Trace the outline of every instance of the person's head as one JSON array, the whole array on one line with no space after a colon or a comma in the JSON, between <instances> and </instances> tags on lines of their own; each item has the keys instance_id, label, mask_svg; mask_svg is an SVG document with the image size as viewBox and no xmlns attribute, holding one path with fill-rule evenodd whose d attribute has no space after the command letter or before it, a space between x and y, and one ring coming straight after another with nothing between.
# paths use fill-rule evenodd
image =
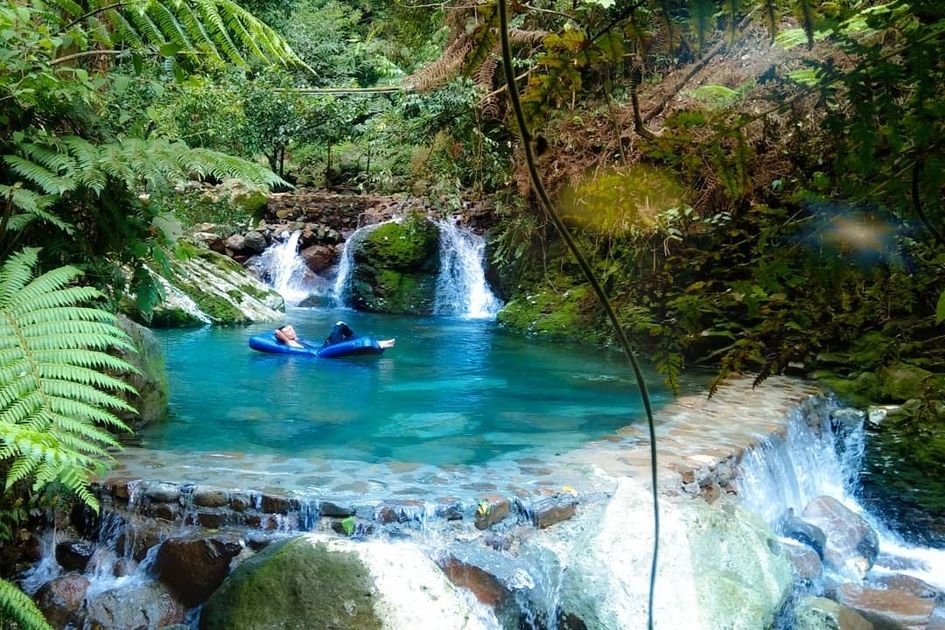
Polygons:
<instances>
[{"instance_id":1,"label":"person's head","mask_svg":"<svg viewBox=\"0 0 945 630\"><path fill-rule=\"evenodd\" d=\"M297 337L296 332L293 327L294 326L288 325L283 325L277 329L282 332L285 337L289 339L296 339Z\"/></svg>"}]
</instances>

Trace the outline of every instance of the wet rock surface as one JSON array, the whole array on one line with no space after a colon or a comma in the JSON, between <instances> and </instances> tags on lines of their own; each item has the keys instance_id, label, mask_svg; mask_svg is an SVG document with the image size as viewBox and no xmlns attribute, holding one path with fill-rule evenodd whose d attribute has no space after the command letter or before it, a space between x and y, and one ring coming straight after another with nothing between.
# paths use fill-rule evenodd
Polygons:
<instances>
[{"instance_id":1,"label":"wet rock surface","mask_svg":"<svg viewBox=\"0 0 945 630\"><path fill-rule=\"evenodd\" d=\"M67 571L72 571L83 572L87 565L95 550L95 546L91 542L83 540L73 540L57 544L55 553L58 564Z\"/></svg>"},{"instance_id":2,"label":"wet rock surface","mask_svg":"<svg viewBox=\"0 0 945 630\"><path fill-rule=\"evenodd\" d=\"M795 607L795 630L874 630L874 625L856 611L832 600L820 597L813 597L809 596L802 599Z\"/></svg>"},{"instance_id":3,"label":"wet rock surface","mask_svg":"<svg viewBox=\"0 0 945 630\"><path fill-rule=\"evenodd\" d=\"M35 602L52 627L64 627L81 607L90 584L88 578L77 573L68 573L52 580L42 587L34 597Z\"/></svg>"},{"instance_id":4,"label":"wet rock surface","mask_svg":"<svg viewBox=\"0 0 945 630\"><path fill-rule=\"evenodd\" d=\"M185 608L162 583L152 582L141 586L107 591L90 599L81 619L86 628L119 628L156 630L184 621Z\"/></svg>"},{"instance_id":5,"label":"wet rock surface","mask_svg":"<svg viewBox=\"0 0 945 630\"><path fill-rule=\"evenodd\" d=\"M903 591L872 589L849 583L840 586L836 591L836 599L840 603L856 610L868 620L874 620L878 624L885 623L912 630L926 630L935 606L934 602Z\"/></svg>"},{"instance_id":6,"label":"wet rock surface","mask_svg":"<svg viewBox=\"0 0 945 630\"><path fill-rule=\"evenodd\" d=\"M817 527L826 534L826 543L824 549L824 560L836 569L849 569L863 577L872 565L878 553L878 538L875 532L863 517L855 513L832 497L823 496L815 499L804 509L803 519Z\"/></svg>"},{"instance_id":7,"label":"wet rock surface","mask_svg":"<svg viewBox=\"0 0 945 630\"><path fill-rule=\"evenodd\" d=\"M245 548L245 541L242 536L235 534L201 535L167 539L158 550L155 566L158 577L165 584L188 606L192 607L206 600L222 583L228 572L231 560Z\"/></svg>"}]
</instances>

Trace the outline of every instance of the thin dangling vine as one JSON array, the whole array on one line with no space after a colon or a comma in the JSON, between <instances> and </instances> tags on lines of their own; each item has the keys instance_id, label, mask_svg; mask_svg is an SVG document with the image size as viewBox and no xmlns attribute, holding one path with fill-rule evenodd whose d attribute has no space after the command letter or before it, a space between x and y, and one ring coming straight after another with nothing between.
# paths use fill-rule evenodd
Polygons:
<instances>
[{"instance_id":1,"label":"thin dangling vine","mask_svg":"<svg viewBox=\"0 0 945 630\"><path fill-rule=\"evenodd\" d=\"M655 425L650 398L643 374L632 347L602 286L592 271L591 267L553 206L538 172L532 145L532 138L528 128L516 85L510 45L508 13L506 0L497 0L499 11L499 25L502 59L508 87L507 91L520 133L530 180L545 212L572 253L612 325L619 344L628 360L636 380L647 418L650 442L650 455L654 532L654 538L649 583L647 618L647 627L652 630L654 624L653 605L658 558L660 525L657 483L657 455Z\"/></svg>"}]
</instances>

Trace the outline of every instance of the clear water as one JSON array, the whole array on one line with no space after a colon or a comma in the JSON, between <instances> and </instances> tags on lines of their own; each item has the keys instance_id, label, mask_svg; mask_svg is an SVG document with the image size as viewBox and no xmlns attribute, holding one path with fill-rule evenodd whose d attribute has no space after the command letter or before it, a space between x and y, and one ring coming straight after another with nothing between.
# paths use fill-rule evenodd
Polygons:
<instances>
[{"instance_id":1,"label":"clear water","mask_svg":"<svg viewBox=\"0 0 945 630\"><path fill-rule=\"evenodd\" d=\"M139 433L143 447L162 450L268 453L376 462L394 460L436 464L476 464L520 450L559 451L608 434L643 417L638 394L622 355L581 346L538 342L504 332L494 322L436 317L424 318L370 315L351 311L292 309L287 317L304 339L322 340L335 320L342 318L359 334L397 338L397 345L380 356L325 359L262 354L248 349L248 337L272 328L259 325L243 328L208 327L203 329L158 331L159 340L165 346L170 386L170 418ZM652 396L657 407L670 399L654 375Z\"/></svg>"}]
</instances>

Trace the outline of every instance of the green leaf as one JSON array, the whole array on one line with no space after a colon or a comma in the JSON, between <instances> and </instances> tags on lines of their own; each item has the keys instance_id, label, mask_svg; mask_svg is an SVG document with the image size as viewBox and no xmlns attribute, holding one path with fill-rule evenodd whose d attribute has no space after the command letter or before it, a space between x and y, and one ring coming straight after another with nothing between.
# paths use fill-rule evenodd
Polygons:
<instances>
[{"instance_id":1,"label":"green leaf","mask_svg":"<svg viewBox=\"0 0 945 630\"><path fill-rule=\"evenodd\" d=\"M180 44L172 42L161 45L159 49L160 54L165 57L174 57L185 48Z\"/></svg>"},{"instance_id":2,"label":"green leaf","mask_svg":"<svg viewBox=\"0 0 945 630\"><path fill-rule=\"evenodd\" d=\"M945 291L943 291L939 297L936 309L936 324L940 324L945 322Z\"/></svg>"}]
</instances>

